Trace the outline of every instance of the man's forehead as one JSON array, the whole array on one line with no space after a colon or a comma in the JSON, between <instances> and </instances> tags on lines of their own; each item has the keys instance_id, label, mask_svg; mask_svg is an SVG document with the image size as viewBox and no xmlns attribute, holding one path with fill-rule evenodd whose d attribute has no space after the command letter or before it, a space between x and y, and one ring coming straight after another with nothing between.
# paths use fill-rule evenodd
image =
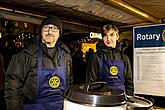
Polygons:
<instances>
[{"instance_id":1,"label":"man's forehead","mask_svg":"<svg viewBox=\"0 0 165 110\"><path fill-rule=\"evenodd\" d=\"M56 25L50 24L46 24L48 25L43 25L45 26L54 27L58 27Z\"/></svg>"}]
</instances>

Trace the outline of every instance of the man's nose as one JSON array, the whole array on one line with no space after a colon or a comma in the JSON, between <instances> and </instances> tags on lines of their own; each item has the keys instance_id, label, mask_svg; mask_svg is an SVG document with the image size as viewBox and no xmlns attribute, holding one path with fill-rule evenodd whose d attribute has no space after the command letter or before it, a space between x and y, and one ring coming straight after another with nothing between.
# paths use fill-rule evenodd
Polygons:
<instances>
[{"instance_id":1,"label":"man's nose","mask_svg":"<svg viewBox=\"0 0 165 110\"><path fill-rule=\"evenodd\" d=\"M49 28L48 33L48 34L52 34L52 28Z\"/></svg>"}]
</instances>

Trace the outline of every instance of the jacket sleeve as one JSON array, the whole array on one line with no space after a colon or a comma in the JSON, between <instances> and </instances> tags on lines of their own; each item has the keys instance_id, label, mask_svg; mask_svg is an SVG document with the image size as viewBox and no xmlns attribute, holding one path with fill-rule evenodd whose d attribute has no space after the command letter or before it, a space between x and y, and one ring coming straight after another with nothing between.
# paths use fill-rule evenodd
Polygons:
<instances>
[{"instance_id":1,"label":"jacket sleeve","mask_svg":"<svg viewBox=\"0 0 165 110\"><path fill-rule=\"evenodd\" d=\"M100 75L99 70L99 62L96 54L92 54L87 62L86 73L86 82L89 83L94 82L99 80L99 75L100 77L99 73Z\"/></svg>"},{"instance_id":2,"label":"jacket sleeve","mask_svg":"<svg viewBox=\"0 0 165 110\"><path fill-rule=\"evenodd\" d=\"M2 55L0 53L0 91L3 90L4 90L4 79L5 73L4 64L4 60Z\"/></svg>"},{"instance_id":3,"label":"jacket sleeve","mask_svg":"<svg viewBox=\"0 0 165 110\"><path fill-rule=\"evenodd\" d=\"M63 53L64 57L66 66L66 70L67 80L66 78L67 82L67 86L66 84L67 87L73 84L73 80L72 67L72 59L69 48L68 49L67 44L66 46L63 42L59 41L57 42L57 46L58 46L63 50L64 54Z\"/></svg>"},{"instance_id":4,"label":"jacket sleeve","mask_svg":"<svg viewBox=\"0 0 165 110\"><path fill-rule=\"evenodd\" d=\"M125 55L125 69L126 67L125 74L125 81L126 93L127 95L131 95L131 97L134 93L134 88L133 79L133 75L130 63L128 56Z\"/></svg>"},{"instance_id":5,"label":"jacket sleeve","mask_svg":"<svg viewBox=\"0 0 165 110\"><path fill-rule=\"evenodd\" d=\"M70 55L71 54L67 54L66 56L66 60L67 74L67 82L68 82L67 86L69 86L73 84L73 80L72 67L72 59Z\"/></svg>"},{"instance_id":6,"label":"jacket sleeve","mask_svg":"<svg viewBox=\"0 0 165 110\"><path fill-rule=\"evenodd\" d=\"M11 59L10 63L6 72L5 81L5 97L7 105L7 110L21 110L22 105L23 101L22 92L22 85L23 87L22 81L23 83L22 79L23 79L21 74L23 73L22 62L21 64L20 59L18 55L13 55Z\"/></svg>"}]
</instances>

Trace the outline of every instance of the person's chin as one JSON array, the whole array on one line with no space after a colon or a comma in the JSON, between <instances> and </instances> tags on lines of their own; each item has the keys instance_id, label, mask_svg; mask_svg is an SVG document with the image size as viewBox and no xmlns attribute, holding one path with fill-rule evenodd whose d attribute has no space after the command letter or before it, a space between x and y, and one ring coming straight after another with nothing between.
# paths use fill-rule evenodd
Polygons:
<instances>
[{"instance_id":1,"label":"person's chin","mask_svg":"<svg viewBox=\"0 0 165 110\"><path fill-rule=\"evenodd\" d=\"M107 48L108 47L109 47L113 46L109 43L106 43Z\"/></svg>"},{"instance_id":2,"label":"person's chin","mask_svg":"<svg viewBox=\"0 0 165 110\"><path fill-rule=\"evenodd\" d=\"M46 40L46 44L51 44L53 42L47 41Z\"/></svg>"}]
</instances>

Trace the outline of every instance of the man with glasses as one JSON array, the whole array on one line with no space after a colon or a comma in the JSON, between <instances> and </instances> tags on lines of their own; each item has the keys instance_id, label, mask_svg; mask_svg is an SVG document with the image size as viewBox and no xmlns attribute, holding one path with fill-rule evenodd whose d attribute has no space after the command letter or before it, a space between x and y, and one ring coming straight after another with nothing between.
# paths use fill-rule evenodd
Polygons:
<instances>
[{"instance_id":1,"label":"man with glasses","mask_svg":"<svg viewBox=\"0 0 165 110\"><path fill-rule=\"evenodd\" d=\"M59 110L63 110L64 93L67 87L73 83L72 74L72 61L69 50L59 39L62 33L62 24L60 19L55 16L50 15L41 22L41 35L38 41L34 42L36 43L28 46L28 47L12 57L12 58L6 73L5 86L5 96L7 104L7 110Z\"/></svg>"}]
</instances>

